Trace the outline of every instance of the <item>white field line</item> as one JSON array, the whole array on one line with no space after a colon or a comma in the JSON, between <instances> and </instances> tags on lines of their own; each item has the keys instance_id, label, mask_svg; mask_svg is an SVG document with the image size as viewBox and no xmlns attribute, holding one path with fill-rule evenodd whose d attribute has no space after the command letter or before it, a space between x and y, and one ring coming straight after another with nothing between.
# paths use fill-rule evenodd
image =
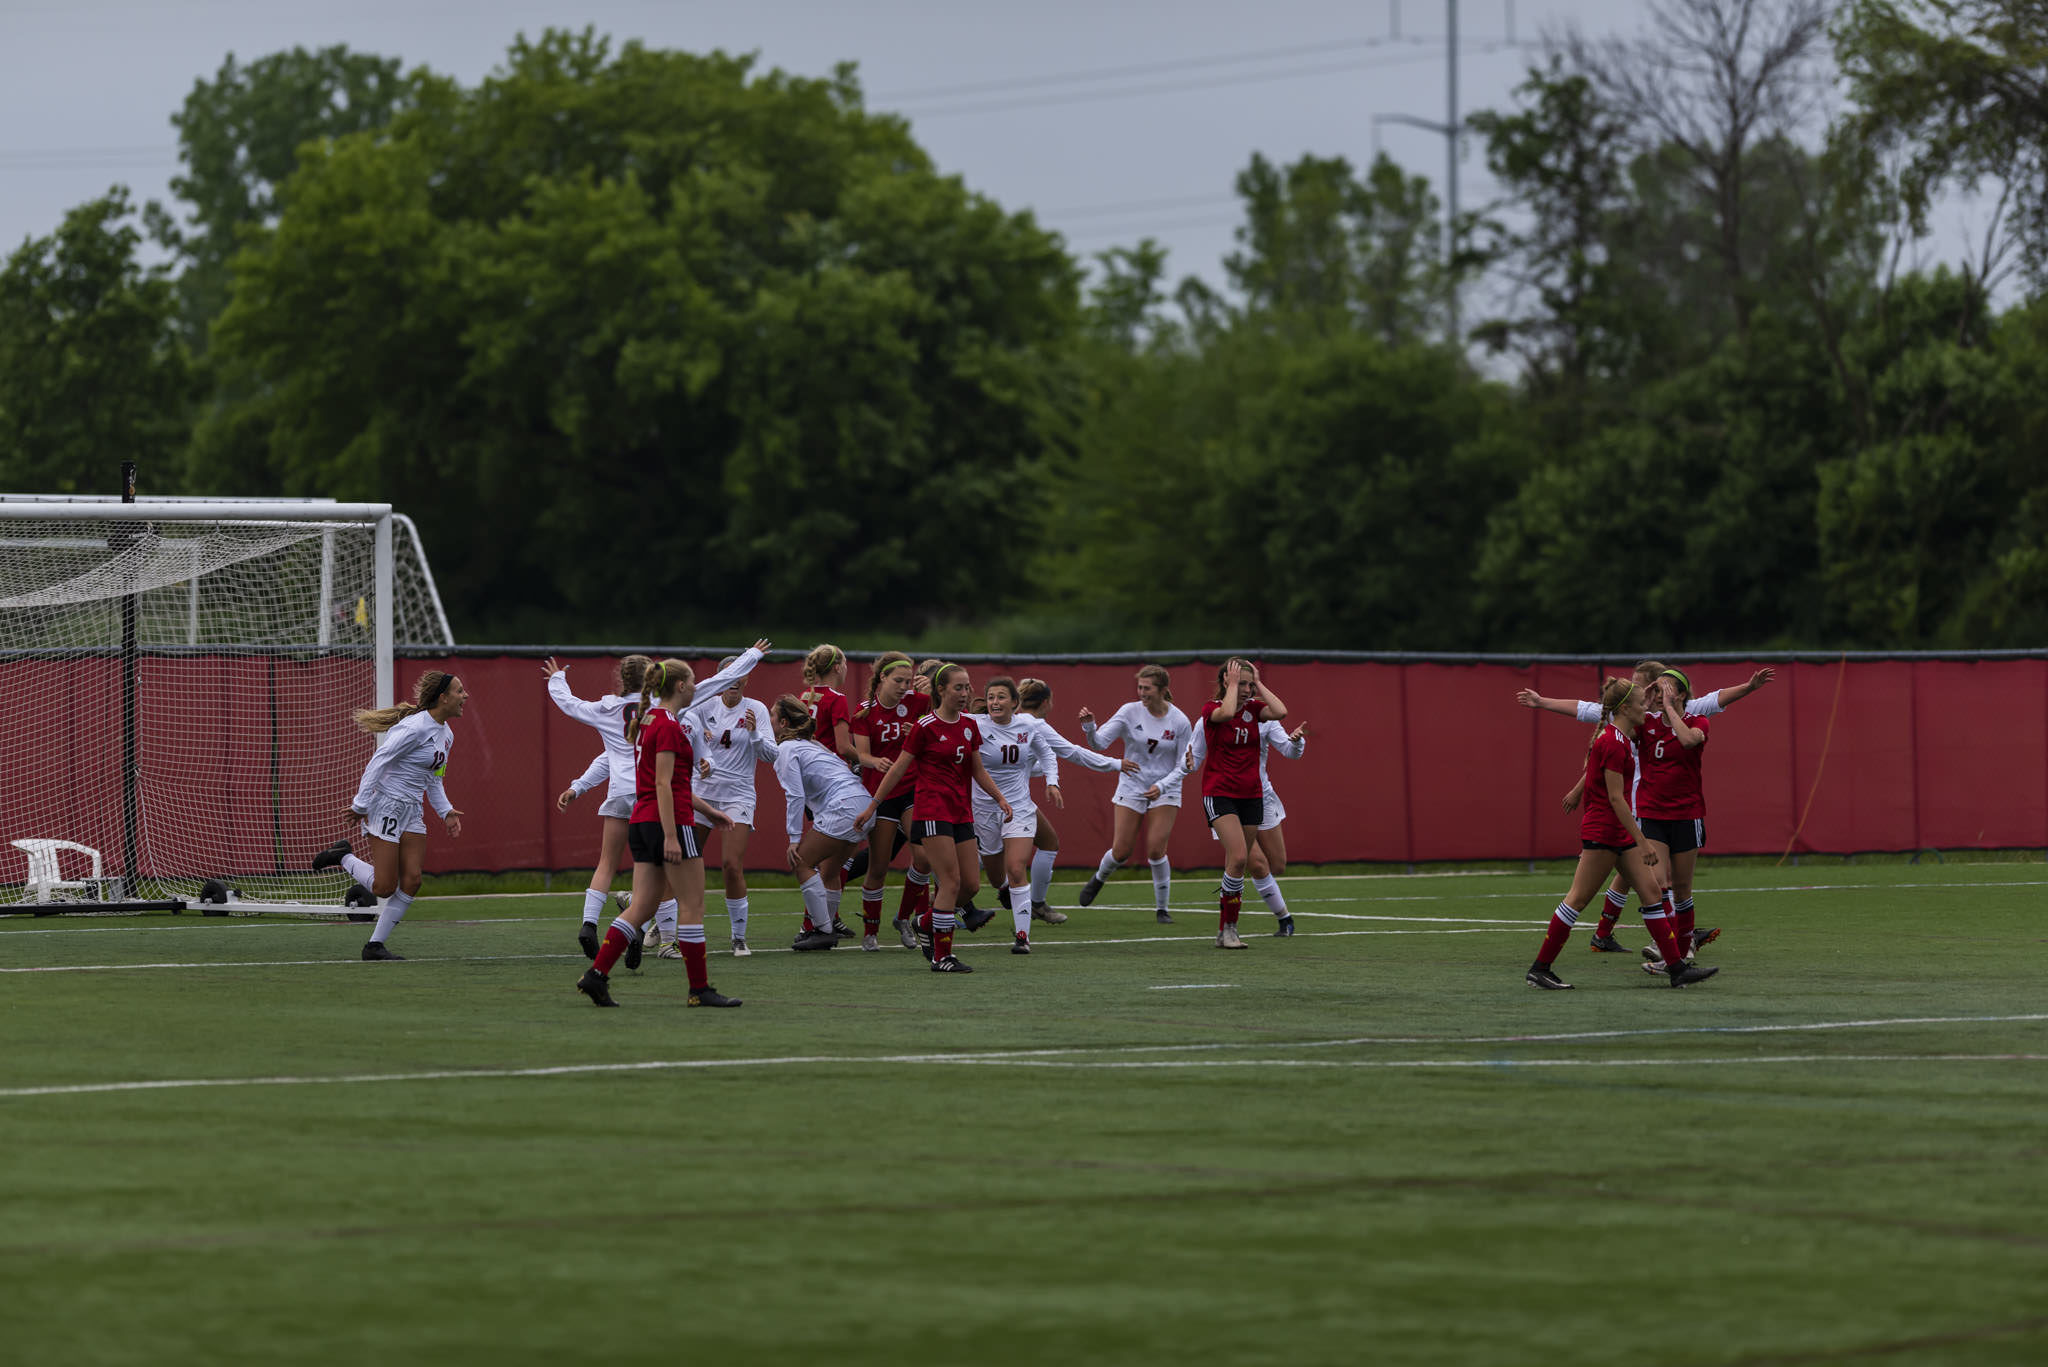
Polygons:
<instances>
[{"instance_id":1,"label":"white field line","mask_svg":"<svg viewBox=\"0 0 2048 1367\"><path fill-rule=\"evenodd\" d=\"M1236 988L1236 984L1199 984L1160 985L1148 987L1147 991L1180 990L1212 990Z\"/></svg>"},{"instance_id":2,"label":"white field line","mask_svg":"<svg viewBox=\"0 0 2048 1367\"><path fill-rule=\"evenodd\" d=\"M142 970L217 969L355 965L361 960L343 956L308 960L248 961L229 960L14 966L0 968L0 974L103 972ZM1173 943L1211 945L1213 937L1205 932L1187 935L1080 940L1034 940L1034 952L1050 949L1088 946ZM1491 927L1400 930L1355 930L1320 932L1320 938L1360 936L1498 934L1525 934L1540 921L1508 929ZM407 955L406 963L482 963L530 960L581 960L580 951L562 953L475 955ZM1008 949L1010 941L979 942L955 940L955 951ZM794 953L790 947L754 948L753 955ZM883 951L905 952L899 942L881 945ZM862 950L816 951L858 955ZM716 955L730 955L730 950L711 950Z\"/></svg>"},{"instance_id":3,"label":"white field line","mask_svg":"<svg viewBox=\"0 0 2048 1367\"><path fill-rule=\"evenodd\" d=\"M1113 1059L1063 1065L1059 1060L1088 1056L1158 1053L1209 1054L1308 1049L1388 1043L1419 1043L1440 1046L1638 1036L1861 1029L1944 1023L1986 1023L2048 1020L2047 1013L2012 1016L1927 1017L1729 1027L1694 1027L1595 1032L1572 1035L1420 1039L1363 1037L1331 1040L1222 1042L1166 1045L1088 1046L958 1053L923 1053L874 1056L806 1055L721 1059L689 1059L462 1070L452 1069L377 1074L301 1075L165 1079L0 1088L0 1099L160 1090L268 1086L354 1085L476 1079L537 1078L720 1068L837 1065L1040 1063L1044 1066L1118 1067ZM1478 1068L1689 1065L1693 1063L2003 1061L2042 1061L2048 1055L2004 1053L1950 1055L1784 1055L1697 1059L1680 1057L1609 1060L1580 1058L1461 1060L1434 1059L1330 1061L1330 1066L1401 1068ZM1176 1066L1307 1066L1309 1061L1278 1058L1165 1061Z\"/></svg>"}]
</instances>

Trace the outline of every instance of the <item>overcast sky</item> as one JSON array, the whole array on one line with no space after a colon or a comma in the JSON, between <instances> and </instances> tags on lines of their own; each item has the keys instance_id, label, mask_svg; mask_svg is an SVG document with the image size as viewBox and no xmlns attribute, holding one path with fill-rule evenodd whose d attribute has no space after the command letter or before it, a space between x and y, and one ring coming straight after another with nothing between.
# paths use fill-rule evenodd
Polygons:
<instances>
[{"instance_id":1,"label":"overcast sky","mask_svg":"<svg viewBox=\"0 0 2048 1367\"><path fill-rule=\"evenodd\" d=\"M1011 209L1031 207L1083 254L1150 234L1169 246L1171 273L1215 276L1237 222L1231 180L1255 151L1282 162L1308 152L1371 160L1377 114L1446 118L1446 0L852 0L86 0L0 0L0 251L52 230L67 208L125 182L138 200L167 199L177 153L168 117L229 52L246 61L287 47L344 44L473 81L497 64L515 33L583 26L660 46L758 52L766 64L821 75L842 59L857 62L871 105L902 111L941 166ZM1642 9L1632 0L1462 0L1460 78L1462 110L1504 105L1532 52L1505 44L1511 30L1524 43L1568 21L1597 33L1633 31ZM1446 153L1440 136L1391 125L1378 135L1389 153L1442 188ZM1459 179L1466 207L1486 201L1492 189L1481 159L1468 152ZM1941 224L1943 239L1961 240L1961 212Z\"/></svg>"}]
</instances>

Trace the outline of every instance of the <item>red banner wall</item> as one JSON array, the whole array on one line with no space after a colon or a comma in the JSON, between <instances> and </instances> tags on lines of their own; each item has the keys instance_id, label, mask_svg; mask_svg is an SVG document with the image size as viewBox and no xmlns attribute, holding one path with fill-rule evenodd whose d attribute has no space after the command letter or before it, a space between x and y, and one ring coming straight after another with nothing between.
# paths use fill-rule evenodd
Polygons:
<instances>
[{"instance_id":1,"label":"red banner wall","mask_svg":"<svg viewBox=\"0 0 2048 1367\"><path fill-rule=\"evenodd\" d=\"M1981 661L1889 660L1780 666L1777 680L1715 720L1705 762L1710 852L1751 853L2048 846L2048 660ZM1287 803L1289 857L1302 863L1556 857L1577 851L1577 820L1558 809L1579 771L1588 729L1568 719L1517 707L1513 695L1526 686L1550 697L1592 697L1603 674L1627 665L1275 664L1266 677L1311 735L1302 761L1271 760L1272 781ZM422 668L452 668L466 679L473 700L460 723L447 789L466 814L463 839L450 841L431 820L430 869L587 868L596 858L599 821L593 801L556 813L554 798L600 749L596 735L549 704L537 656L401 661L399 696ZM1052 684L1054 724L1078 741L1075 713L1085 704L1103 718L1134 695L1131 665L1025 663L1013 669L975 665L972 677L1033 674ZM1066 767L1064 809L1048 811L1062 836L1061 864L1090 865L1109 843L1112 777ZM780 860L782 797L770 770L757 769L757 830L748 863L771 868ZM1172 853L1177 867L1214 866L1214 848L1191 803L1175 831ZM1213 689L1214 664L1173 665L1176 700L1191 715ZM747 692L764 700L801 687L796 664L773 663L756 671ZM569 682L584 697L609 688L614 659L569 660ZM1689 671L1700 693L1746 680L1755 663L1700 665ZM866 673L856 667L848 692L860 696Z\"/></svg>"}]
</instances>

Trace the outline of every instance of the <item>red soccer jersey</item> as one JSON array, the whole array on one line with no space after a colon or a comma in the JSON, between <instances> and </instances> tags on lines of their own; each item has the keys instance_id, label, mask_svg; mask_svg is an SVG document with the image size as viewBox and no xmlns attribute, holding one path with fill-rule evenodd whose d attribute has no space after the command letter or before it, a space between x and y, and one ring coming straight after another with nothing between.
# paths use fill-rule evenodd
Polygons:
<instances>
[{"instance_id":1,"label":"red soccer jersey","mask_svg":"<svg viewBox=\"0 0 2048 1367\"><path fill-rule=\"evenodd\" d=\"M904 740L903 749L917 758L912 773L916 781L916 797L913 807L915 820L970 823L973 819L969 793L971 760L978 755L982 737L974 715L964 713L949 723L933 711L919 720Z\"/></svg>"},{"instance_id":2,"label":"red soccer jersey","mask_svg":"<svg viewBox=\"0 0 2048 1367\"><path fill-rule=\"evenodd\" d=\"M814 738L833 754L839 754L836 727L839 723L850 723L851 711L846 696L837 689L820 686L806 691L803 698L815 724Z\"/></svg>"},{"instance_id":3,"label":"red soccer jersey","mask_svg":"<svg viewBox=\"0 0 2048 1367\"><path fill-rule=\"evenodd\" d=\"M1581 809L1582 813L1581 840L1622 847L1633 839L1612 810L1605 775L1609 770L1621 775L1621 791L1633 809L1637 767L1637 746L1610 725L1601 730L1587 753Z\"/></svg>"},{"instance_id":4,"label":"red soccer jersey","mask_svg":"<svg viewBox=\"0 0 2048 1367\"><path fill-rule=\"evenodd\" d=\"M665 751L676 754L675 767L670 786L674 797L674 818L679 831L693 824L691 775L694 764L693 747L684 729L666 709L651 706L642 719L636 742L636 790L631 822L659 822L660 816L656 787L656 758Z\"/></svg>"},{"instance_id":5,"label":"red soccer jersey","mask_svg":"<svg viewBox=\"0 0 2048 1367\"><path fill-rule=\"evenodd\" d=\"M1647 716L1637 738L1642 768L1637 800L1637 815L1663 820L1702 820L1705 814L1700 767L1710 720L1704 717L1687 717L1688 724L1701 731L1703 738L1699 746L1687 749L1658 713Z\"/></svg>"},{"instance_id":6,"label":"red soccer jersey","mask_svg":"<svg viewBox=\"0 0 2048 1367\"><path fill-rule=\"evenodd\" d=\"M919 719L931 711L929 697L909 690L893 708L885 708L875 701L864 701L850 723L850 734L868 736L870 754L887 761L894 761L902 752L906 738ZM862 768L860 776L865 787L872 794L880 784L885 770ZM911 795L916 786L914 765L893 790L892 797Z\"/></svg>"},{"instance_id":7,"label":"red soccer jersey","mask_svg":"<svg viewBox=\"0 0 2048 1367\"><path fill-rule=\"evenodd\" d=\"M1241 799L1258 799L1264 794L1259 774L1260 741L1259 728L1267 706L1255 696L1231 713L1220 714L1221 700L1207 702L1200 713L1207 753L1203 771L1202 796Z\"/></svg>"}]
</instances>

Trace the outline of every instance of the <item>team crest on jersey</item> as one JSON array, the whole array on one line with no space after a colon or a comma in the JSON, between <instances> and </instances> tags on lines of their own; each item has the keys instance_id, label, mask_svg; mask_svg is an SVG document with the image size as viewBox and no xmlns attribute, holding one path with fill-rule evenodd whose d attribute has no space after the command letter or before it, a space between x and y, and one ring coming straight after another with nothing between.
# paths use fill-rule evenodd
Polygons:
<instances>
[{"instance_id":1,"label":"team crest on jersey","mask_svg":"<svg viewBox=\"0 0 2048 1367\"><path fill-rule=\"evenodd\" d=\"M1241 713L1241 719L1246 722L1253 721L1253 715L1248 708Z\"/></svg>"}]
</instances>

